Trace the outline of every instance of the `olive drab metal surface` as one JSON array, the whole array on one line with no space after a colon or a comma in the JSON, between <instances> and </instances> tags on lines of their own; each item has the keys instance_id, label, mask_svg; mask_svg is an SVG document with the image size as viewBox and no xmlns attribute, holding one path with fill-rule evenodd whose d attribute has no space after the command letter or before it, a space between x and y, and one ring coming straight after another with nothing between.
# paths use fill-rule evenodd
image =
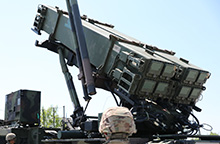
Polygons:
<instances>
[{"instance_id":1,"label":"olive drab metal surface","mask_svg":"<svg viewBox=\"0 0 220 144\"><path fill-rule=\"evenodd\" d=\"M143 144L166 143L184 143L188 144L203 143L219 143L220 136L203 136L197 134L202 126L197 118L191 111L195 110L199 112L202 110L196 106L197 101L205 88L204 85L206 81L210 76L209 72L194 65L184 58L177 58L174 52L157 48L141 42L129 36L123 34L115 30L114 26L97 21L83 16L80 18L77 0L66 0L67 4L68 12L61 10L57 7L54 8L49 6L39 5L36 17L35 17L33 30L39 35L43 31L49 34L49 38L40 44L37 40L34 45L45 48L59 55L61 68L65 78L66 82L74 108L71 120L63 118L63 128L44 128L40 126L40 101L41 91L19 90L6 95L5 112L5 120L0 120L0 143L5 143L5 135L11 131L17 135L16 144L87 144L118 143ZM92 97L88 96L96 93L95 88L101 88L110 92L115 100L118 107L107 110L98 116L87 116L85 112ZM66 65L79 67L79 73L78 77L81 81L84 94L84 99L87 103L85 108L81 107L77 94L72 77ZM189 140L186 138L194 138L197 140ZM189 119L190 115L194 120Z\"/></svg>"},{"instance_id":2,"label":"olive drab metal surface","mask_svg":"<svg viewBox=\"0 0 220 144\"><path fill-rule=\"evenodd\" d=\"M197 133L202 126L192 112L193 110L202 111L196 104L203 90L205 90L204 84L210 76L209 72L198 67L192 64L187 60L183 58L177 58L174 52L158 48L141 42L131 37L116 31L112 25L107 24L82 16L81 20L83 32L85 37L85 41L88 52L92 73L96 88L101 88L111 92L116 102L116 105L126 107L130 110L134 118L137 132L134 136L141 137L146 137L155 134L186 134L193 135ZM36 41L35 45L41 47L46 48L51 51L57 53L61 56L60 49L62 49L62 57L64 62L61 65L77 66L80 70L79 79L83 79L86 73L81 73L82 65L78 57L79 53L79 47L77 39L77 30L71 29L74 22L70 21L72 14L61 10L58 7L54 8L49 6L39 5L37 15L34 22L34 26L33 30L40 35L42 31L46 32L49 36L48 40L40 43ZM88 106L87 104L85 109L76 107L72 116L73 122L73 126L80 126L85 133L90 137L92 132L99 134L97 130L98 120L88 121L84 112ZM74 89L70 85L71 79L67 79L67 84L69 91ZM74 102L78 99L71 96L73 103L79 104L79 102ZM82 83L85 89L87 83L84 79ZM190 114L196 121L189 120ZM85 98L89 104L90 97ZM66 64L64 59L67 59ZM116 97L118 95L118 101Z\"/></svg>"},{"instance_id":3,"label":"olive drab metal surface","mask_svg":"<svg viewBox=\"0 0 220 144\"><path fill-rule=\"evenodd\" d=\"M5 121L7 121L7 123L15 123L17 122L21 124L27 124L32 125L36 124L39 125L40 117L40 100L41 92L37 91L27 90L18 90L18 91L10 93L11 94L6 95L5 112Z\"/></svg>"},{"instance_id":4,"label":"olive drab metal surface","mask_svg":"<svg viewBox=\"0 0 220 144\"><path fill-rule=\"evenodd\" d=\"M159 49L156 47L141 43L135 39L120 33L111 27L105 26L88 19L83 18L82 21L83 28L85 35L88 50L91 64L97 68L101 68L101 72L106 74L117 82L117 86L130 94L143 98L149 98L155 100L159 98L171 100L177 103L186 104L195 103L204 88L203 85L210 76L209 72L191 64L188 61L181 58L179 59L176 57L174 52ZM37 16L34 23L35 29L38 33L42 30L49 34L55 40L59 41L67 47L71 52L76 53L76 49L78 46L76 41L74 41L76 35L71 33L70 24L67 14L61 10L47 6L41 5L40 4Z\"/></svg>"}]
</instances>

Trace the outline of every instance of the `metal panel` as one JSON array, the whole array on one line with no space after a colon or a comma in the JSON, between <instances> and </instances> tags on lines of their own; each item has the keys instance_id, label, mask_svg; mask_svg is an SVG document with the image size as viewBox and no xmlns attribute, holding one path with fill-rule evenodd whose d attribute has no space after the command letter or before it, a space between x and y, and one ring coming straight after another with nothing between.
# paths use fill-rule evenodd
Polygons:
<instances>
[{"instance_id":1,"label":"metal panel","mask_svg":"<svg viewBox=\"0 0 220 144\"><path fill-rule=\"evenodd\" d=\"M135 97L144 97L150 99L155 99L159 98L172 100L178 103L195 103L195 100L199 93L193 92L191 98L189 98L193 88L203 90L203 85L210 75L208 71L205 71L198 67L191 64L186 60L174 56L174 52L159 49L155 47L144 44L133 38L123 34L115 30L111 27L104 26L90 21L86 19L82 19L82 23L90 59L92 65L98 70L100 75L104 75L112 79L117 87L116 88L120 88L130 95L135 95ZM57 8L53 8L45 6L40 6L47 8L46 12L39 13L44 20L37 20L43 24L38 24L34 26L38 31L42 30L50 35L50 39L54 39L61 42L63 44L74 53L78 46L75 40L75 35L71 33L71 29L67 14Z\"/></svg>"},{"instance_id":2,"label":"metal panel","mask_svg":"<svg viewBox=\"0 0 220 144\"><path fill-rule=\"evenodd\" d=\"M5 120L12 123L15 122L17 122L25 124L39 124L40 114L40 93L39 91L23 90L18 90L18 91L10 93L11 94L6 95L5 112Z\"/></svg>"}]
</instances>

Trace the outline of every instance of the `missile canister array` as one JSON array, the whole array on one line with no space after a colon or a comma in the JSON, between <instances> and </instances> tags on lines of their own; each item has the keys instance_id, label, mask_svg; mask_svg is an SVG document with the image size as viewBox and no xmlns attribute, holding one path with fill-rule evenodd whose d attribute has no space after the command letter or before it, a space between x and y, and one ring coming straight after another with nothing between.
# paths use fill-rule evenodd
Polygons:
<instances>
[{"instance_id":1,"label":"missile canister array","mask_svg":"<svg viewBox=\"0 0 220 144\"><path fill-rule=\"evenodd\" d=\"M83 17L82 22L83 28L85 35L88 50L91 64L100 72L98 73L105 75L113 80L117 85L116 89L121 89L127 93L141 99L145 98L153 100L162 99L168 100L174 103L187 104L195 104L201 93L205 89L204 84L211 74L209 72L191 64L185 59L174 57L175 53L171 51L163 50L156 47L141 43L137 40L123 34L115 30L112 25L103 24L94 20ZM39 5L38 9L38 13L35 19L34 29L39 35L43 30L50 35L50 38L63 44L66 47L65 54L68 61L70 53L74 56L77 47L76 36L72 34L67 13L61 10L47 6Z\"/></svg>"}]
</instances>

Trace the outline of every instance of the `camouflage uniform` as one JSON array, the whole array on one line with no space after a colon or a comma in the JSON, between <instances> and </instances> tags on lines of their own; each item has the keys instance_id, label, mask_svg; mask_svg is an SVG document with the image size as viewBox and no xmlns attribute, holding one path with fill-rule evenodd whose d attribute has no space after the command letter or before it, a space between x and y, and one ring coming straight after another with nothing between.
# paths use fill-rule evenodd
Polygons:
<instances>
[{"instance_id":1,"label":"camouflage uniform","mask_svg":"<svg viewBox=\"0 0 220 144\"><path fill-rule=\"evenodd\" d=\"M128 136L133 135L131 134L136 133L136 129L132 114L131 113L127 108L123 107L114 107L107 109L103 114L101 120L99 128L99 132L103 134L106 137L107 141L106 143L113 144L128 144Z\"/></svg>"},{"instance_id":2,"label":"camouflage uniform","mask_svg":"<svg viewBox=\"0 0 220 144\"><path fill-rule=\"evenodd\" d=\"M111 141L105 143L109 144L130 144L128 140L110 140Z\"/></svg>"}]
</instances>

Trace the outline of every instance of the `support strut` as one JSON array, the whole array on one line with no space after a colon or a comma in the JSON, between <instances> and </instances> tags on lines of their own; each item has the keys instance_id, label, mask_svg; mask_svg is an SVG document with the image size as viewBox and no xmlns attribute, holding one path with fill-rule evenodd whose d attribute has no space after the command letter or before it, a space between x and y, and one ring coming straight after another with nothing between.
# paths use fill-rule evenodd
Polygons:
<instances>
[{"instance_id":1,"label":"support strut","mask_svg":"<svg viewBox=\"0 0 220 144\"><path fill-rule=\"evenodd\" d=\"M66 0L70 23L72 32L76 34L77 43L78 43L79 54L77 60L81 61L82 65L83 76L85 77L85 84L87 88L87 91L89 95L93 95L96 94L95 86L94 81L92 75L92 71L90 62L85 38L81 21L77 0Z\"/></svg>"},{"instance_id":2,"label":"support strut","mask_svg":"<svg viewBox=\"0 0 220 144\"><path fill-rule=\"evenodd\" d=\"M84 115L83 113L83 109L80 104L76 91L73 81L72 77L69 71L63 55L62 47L60 46L59 45L57 49L59 56L59 58L61 66L62 71L65 77L66 82L68 87L69 93L75 109L73 115L72 114L73 122L73 126L77 126L79 121L80 120L81 120Z\"/></svg>"}]
</instances>

